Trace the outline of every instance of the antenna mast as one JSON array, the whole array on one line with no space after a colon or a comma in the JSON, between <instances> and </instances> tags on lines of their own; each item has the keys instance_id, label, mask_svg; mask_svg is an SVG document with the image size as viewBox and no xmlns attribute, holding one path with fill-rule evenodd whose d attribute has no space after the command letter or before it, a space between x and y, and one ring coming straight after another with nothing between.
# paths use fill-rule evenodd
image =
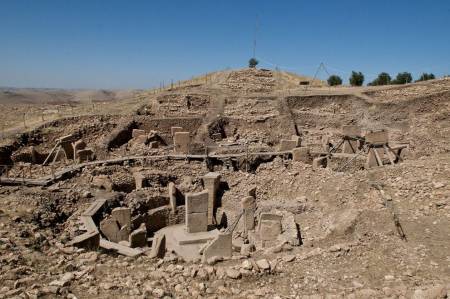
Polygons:
<instances>
[{"instance_id":1,"label":"antenna mast","mask_svg":"<svg viewBox=\"0 0 450 299\"><path fill-rule=\"evenodd\" d=\"M259 27L259 17L260 16L256 15L256 20L254 32L253 50L253 58L255 58L256 54L256 42L257 34Z\"/></svg>"}]
</instances>

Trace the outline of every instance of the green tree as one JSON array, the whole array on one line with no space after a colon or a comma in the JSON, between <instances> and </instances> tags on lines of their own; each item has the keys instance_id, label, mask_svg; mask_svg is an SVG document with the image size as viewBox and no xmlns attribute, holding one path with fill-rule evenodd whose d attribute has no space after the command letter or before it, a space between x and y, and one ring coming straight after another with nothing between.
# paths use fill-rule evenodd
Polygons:
<instances>
[{"instance_id":1,"label":"green tree","mask_svg":"<svg viewBox=\"0 0 450 299\"><path fill-rule=\"evenodd\" d=\"M349 79L349 83L353 86L362 86L362 85L364 81L364 75L360 72L352 71L352 73Z\"/></svg>"},{"instance_id":2,"label":"green tree","mask_svg":"<svg viewBox=\"0 0 450 299\"><path fill-rule=\"evenodd\" d=\"M393 84L402 84L411 83L412 81L412 77L411 73L407 72L402 72L397 74L396 79L391 82Z\"/></svg>"},{"instance_id":3,"label":"green tree","mask_svg":"<svg viewBox=\"0 0 450 299\"><path fill-rule=\"evenodd\" d=\"M249 61L249 67L251 68L255 68L259 62L259 61L254 58L251 58Z\"/></svg>"},{"instance_id":4,"label":"green tree","mask_svg":"<svg viewBox=\"0 0 450 299\"><path fill-rule=\"evenodd\" d=\"M335 75L331 75L328 79L327 81L330 86L335 86L340 85L342 84L342 80L339 76Z\"/></svg>"},{"instance_id":5,"label":"green tree","mask_svg":"<svg viewBox=\"0 0 450 299\"><path fill-rule=\"evenodd\" d=\"M423 73L417 81L416 79L416 82L425 81L435 79L435 75L432 73Z\"/></svg>"},{"instance_id":6,"label":"green tree","mask_svg":"<svg viewBox=\"0 0 450 299\"><path fill-rule=\"evenodd\" d=\"M380 73L376 79L375 79L370 83L368 84L371 86L383 85L387 85L390 84L391 80L391 78L389 74L385 72L381 72L383 73Z\"/></svg>"}]
</instances>

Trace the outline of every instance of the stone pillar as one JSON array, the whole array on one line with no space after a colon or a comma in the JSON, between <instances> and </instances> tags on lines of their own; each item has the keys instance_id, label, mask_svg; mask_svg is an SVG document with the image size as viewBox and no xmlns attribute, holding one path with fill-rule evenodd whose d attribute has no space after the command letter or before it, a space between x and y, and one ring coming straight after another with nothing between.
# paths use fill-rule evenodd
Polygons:
<instances>
[{"instance_id":1,"label":"stone pillar","mask_svg":"<svg viewBox=\"0 0 450 299\"><path fill-rule=\"evenodd\" d=\"M117 207L112 210L111 215L115 220L119 223L120 227L126 226L131 227L131 209L126 207Z\"/></svg>"},{"instance_id":2,"label":"stone pillar","mask_svg":"<svg viewBox=\"0 0 450 299\"><path fill-rule=\"evenodd\" d=\"M365 138L366 143L373 144L388 144L389 140L387 131L381 130L383 131L378 131L366 133Z\"/></svg>"},{"instance_id":3,"label":"stone pillar","mask_svg":"<svg viewBox=\"0 0 450 299\"><path fill-rule=\"evenodd\" d=\"M72 144L69 142L62 142L61 144L61 148L62 148L65 154L67 159L73 159L74 155Z\"/></svg>"},{"instance_id":4,"label":"stone pillar","mask_svg":"<svg viewBox=\"0 0 450 299\"><path fill-rule=\"evenodd\" d=\"M177 192L177 190L174 183L173 182L169 182L168 188L169 192L169 202L172 212L175 213L177 208L176 198Z\"/></svg>"},{"instance_id":5,"label":"stone pillar","mask_svg":"<svg viewBox=\"0 0 450 299\"><path fill-rule=\"evenodd\" d=\"M93 150L89 148L84 148L86 149L78 150L75 154L75 155L78 159L77 161L81 163L84 162L93 160L94 155Z\"/></svg>"},{"instance_id":6,"label":"stone pillar","mask_svg":"<svg viewBox=\"0 0 450 299\"><path fill-rule=\"evenodd\" d=\"M186 229L188 233L205 232L207 231L208 223L208 219L207 215L208 209L208 191L204 189L204 191L196 193L190 193L186 194L185 198L186 216Z\"/></svg>"},{"instance_id":7,"label":"stone pillar","mask_svg":"<svg viewBox=\"0 0 450 299\"><path fill-rule=\"evenodd\" d=\"M291 140L281 139L280 142L279 150L282 151L288 151L292 150L297 147L298 141L299 140Z\"/></svg>"},{"instance_id":8,"label":"stone pillar","mask_svg":"<svg viewBox=\"0 0 450 299\"><path fill-rule=\"evenodd\" d=\"M389 140L388 136L388 132L384 130L379 131L373 131L366 133L365 138L366 143L369 145L369 151L366 162L366 168L374 167L377 166L381 166L383 163L384 154L384 150L383 145L387 145ZM381 161L377 161L376 154L377 153Z\"/></svg>"},{"instance_id":9,"label":"stone pillar","mask_svg":"<svg viewBox=\"0 0 450 299\"><path fill-rule=\"evenodd\" d=\"M255 219L256 205L256 201L254 197L252 196L245 196L241 201L241 206L243 210L243 215L244 227L247 233L248 230L253 230L255 227Z\"/></svg>"},{"instance_id":10,"label":"stone pillar","mask_svg":"<svg viewBox=\"0 0 450 299\"><path fill-rule=\"evenodd\" d=\"M359 147L359 141L353 140L345 139L343 143L342 149L342 153L352 154L357 152Z\"/></svg>"},{"instance_id":11,"label":"stone pillar","mask_svg":"<svg viewBox=\"0 0 450 299\"><path fill-rule=\"evenodd\" d=\"M220 174L215 172L208 172L203 178L204 185L205 189L208 191L208 224L213 224L213 221L215 209L217 205L217 193L219 189L220 181Z\"/></svg>"},{"instance_id":12,"label":"stone pillar","mask_svg":"<svg viewBox=\"0 0 450 299\"><path fill-rule=\"evenodd\" d=\"M296 142L296 147L300 147L301 145L301 141L302 141L301 137L296 135L292 135L292 138L291 139Z\"/></svg>"},{"instance_id":13,"label":"stone pillar","mask_svg":"<svg viewBox=\"0 0 450 299\"><path fill-rule=\"evenodd\" d=\"M342 148L342 153L347 153L351 154L356 153L359 147L359 141L355 140L351 140L346 138L347 137L353 138L357 137L361 137L361 128L357 126L353 125L349 125L347 126L343 126L342 129L342 133L344 136L344 142Z\"/></svg>"},{"instance_id":14,"label":"stone pillar","mask_svg":"<svg viewBox=\"0 0 450 299\"><path fill-rule=\"evenodd\" d=\"M62 137L61 137L56 140L58 142L60 142L61 147L63 150L65 154L67 159L73 159L74 157L74 153L71 141L73 137L72 135L67 135Z\"/></svg>"},{"instance_id":15,"label":"stone pillar","mask_svg":"<svg viewBox=\"0 0 450 299\"><path fill-rule=\"evenodd\" d=\"M135 184L136 190L143 189L141 188L147 187L146 182L146 177L140 172L134 172L133 175L135 180Z\"/></svg>"},{"instance_id":16,"label":"stone pillar","mask_svg":"<svg viewBox=\"0 0 450 299\"><path fill-rule=\"evenodd\" d=\"M310 151L308 147L299 147L294 149L293 149L292 153L293 157L293 161L299 161L305 163L311 163L311 160Z\"/></svg>"},{"instance_id":17,"label":"stone pillar","mask_svg":"<svg viewBox=\"0 0 450 299\"><path fill-rule=\"evenodd\" d=\"M183 128L181 127L171 127L171 136L174 137L175 133L178 132L182 132L183 130Z\"/></svg>"},{"instance_id":18,"label":"stone pillar","mask_svg":"<svg viewBox=\"0 0 450 299\"><path fill-rule=\"evenodd\" d=\"M151 250L149 256L151 258L157 258L155 257L163 258L165 254L166 248L166 238L164 234L156 234L154 237Z\"/></svg>"},{"instance_id":19,"label":"stone pillar","mask_svg":"<svg viewBox=\"0 0 450 299\"><path fill-rule=\"evenodd\" d=\"M37 164L38 162L38 158L39 154L36 150L34 146L31 146L31 159L33 164Z\"/></svg>"},{"instance_id":20,"label":"stone pillar","mask_svg":"<svg viewBox=\"0 0 450 299\"><path fill-rule=\"evenodd\" d=\"M118 236L120 228L116 220L112 217L110 217L103 219L100 223L100 230L107 239L112 242L118 242L119 240Z\"/></svg>"},{"instance_id":21,"label":"stone pillar","mask_svg":"<svg viewBox=\"0 0 450 299\"><path fill-rule=\"evenodd\" d=\"M144 247L148 245L147 238L147 231L144 223L142 223L140 227L132 232L130 233L129 238L130 247L133 248L140 247Z\"/></svg>"},{"instance_id":22,"label":"stone pillar","mask_svg":"<svg viewBox=\"0 0 450 299\"><path fill-rule=\"evenodd\" d=\"M259 220L258 229L260 240L262 241L263 247L268 247L274 245L273 242L277 240L278 236L282 233L282 216L280 215L269 213L262 213Z\"/></svg>"},{"instance_id":23,"label":"stone pillar","mask_svg":"<svg viewBox=\"0 0 450 299\"><path fill-rule=\"evenodd\" d=\"M74 155L74 159L75 161L78 157L77 152L86 148L86 143L82 140L80 139L72 144L73 148Z\"/></svg>"},{"instance_id":24,"label":"stone pillar","mask_svg":"<svg viewBox=\"0 0 450 299\"><path fill-rule=\"evenodd\" d=\"M190 136L189 132L175 132L173 139L175 153L186 154L190 153L189 152L190 144Z\"/></svg>"}]
</instances>

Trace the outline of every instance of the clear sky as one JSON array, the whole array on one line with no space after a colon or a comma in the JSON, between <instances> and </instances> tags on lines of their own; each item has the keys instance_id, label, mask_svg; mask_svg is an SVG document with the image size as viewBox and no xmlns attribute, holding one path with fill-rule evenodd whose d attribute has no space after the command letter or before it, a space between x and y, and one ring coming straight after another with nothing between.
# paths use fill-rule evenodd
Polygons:
<instances>
[{"instance_id":1,"label":"clear sky","mask_svg":"<svg viewBox=\"0 0 450 299\"><path fill-rule=\"evenodd\" d=\"M253 51L253 38L258 14L258 22L256 55L261 67L279 68L313 76L320 62L324 62L329 72L340 75L347 81L350 70L362 71L370 81L380 72L385 71L393 75L400 71L411 71L416 78L420 72L432 72L439 76L450 73L450 0L347 0L312 1L178 0L166 1L30 0L0 0L0 86L21 87L100 88L149 88L171 80L186 79L196 75L221 69L245 67ZM321 72L320 77L325 78L327 73Z\"/></svg>"}]
</instances>

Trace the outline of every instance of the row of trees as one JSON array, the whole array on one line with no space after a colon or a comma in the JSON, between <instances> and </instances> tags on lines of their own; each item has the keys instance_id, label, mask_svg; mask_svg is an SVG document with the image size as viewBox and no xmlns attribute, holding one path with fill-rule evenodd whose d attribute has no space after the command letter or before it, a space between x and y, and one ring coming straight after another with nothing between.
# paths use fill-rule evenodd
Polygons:
<instances>
[{"instance_id":1,"label":"row of trees","mask_svg":"<svg viewBox=\"0 0 450 299\"><path fill-rule=\"evenodd\" d=\"M373 86L395 84L403 84L410 83L414 80L410 72L402 72L398 73L395 79L392 79L390 75L385 72L383 72L378 75L378 77L371 82L368 83L369 86ZM357 72L353 71L349 79L350 85L355 86L362 86L364 80L364 76L361 72ZM342 84L342 78L336 75L331 75L327 81L330 86L336 86ZM423 73L418 80L414 82L424 81L428 80L435 79L435 75L431 73Z\"/></svg>"},{"instance_id":2,"label":"row of trees","mask_svg":"<svg viewBox=\"0 0 450 299\"><path fill-rule=\"evenodd\" d=\"M395 84L404 84L411 83L413 79L411 73L407 72L402 72L398 73L395 79L392 79L390 75L385 72L381 72L377 78L367 84L369 86L373 86ZM360 72L352 71L349 81L351 86L362 86L365 80L364 75ZM342 78L337 75L330 75L327 81L330 86L337 86L342 84ZM424 81L428 80L435 79L435 75L431 73L423 73L418 80L414 82ZM254 68L258 65L259 61L252 57L249 61L249 67Z\"/></svg>"}]
</instances>

